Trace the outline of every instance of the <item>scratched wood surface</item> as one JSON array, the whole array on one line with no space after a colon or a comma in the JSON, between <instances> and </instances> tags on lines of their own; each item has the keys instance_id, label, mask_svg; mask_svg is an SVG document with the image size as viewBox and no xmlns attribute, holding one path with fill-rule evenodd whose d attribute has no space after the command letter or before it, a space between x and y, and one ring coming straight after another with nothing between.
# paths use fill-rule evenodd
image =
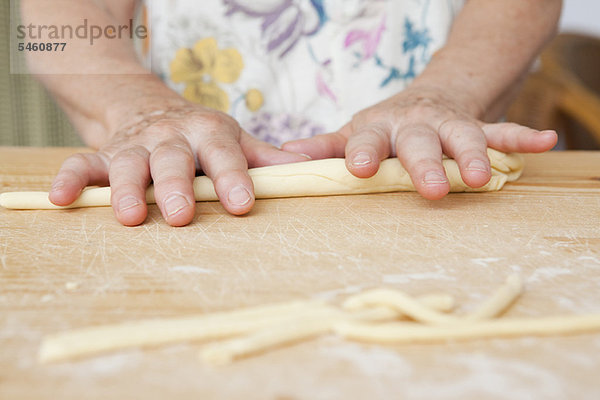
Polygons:
<instances>
[{"instance_id":1,"label":"scratched wood surface","mask_svg":"<svg viewBox=\"0 0 600 400\"><path fill-rule=\"evenodd\" d=\"M321 298L336 301L363 289L385 285L416 294L442 291L455 295L463 312L473 307L510 273L519 272L527 281L527 292L508 314L514 317L600 312L600 153L569 152L527 156L524 177L497 193L453 194L441 201L429 202L412 193L264 200L246 217L228 216L218 203L198 203L195 221L185 228L167 227L153 205L147 222L129 229L116 223L110 208L57 211L0 211L0 399L82 399L132 398L155 399L334 399L393 398L440 399L499 398L516 399L600 399L600 333L568 337L495 340L388 348L347 342L332 336L281 349L222 368L208 368L197 359L201 343L187 343L147 350L133 349L77 361L41 366L35 359L43 335L79 327L151 317L177 316L294 299ZM0 192L18 190L47 190L61 160L76 149L0 148Z\"/></svg>"}]
</instances>

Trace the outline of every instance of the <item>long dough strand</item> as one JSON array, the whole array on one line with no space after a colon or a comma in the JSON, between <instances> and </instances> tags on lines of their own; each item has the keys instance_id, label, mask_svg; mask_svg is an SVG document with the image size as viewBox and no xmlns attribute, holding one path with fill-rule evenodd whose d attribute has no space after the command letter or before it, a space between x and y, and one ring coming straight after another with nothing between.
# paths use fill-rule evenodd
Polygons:
<instances>
[{"instance_id":1,"label":"long dough strand","mask_svg":"<svg viewBox=\"0 0 600 400\"><path fill-rule=\"evenodd\" d=\"M426 343L445 342L451 340L468 340L511 337L520 336L543 336L576 334L600 331L600 314L589 314L587 315L571 315L537 318L510 318L472 322L454 325L447 325L425 326L407 322L399 322L380 324L371 324L352 322L338 323L333 330L344 338L365 342L393 345L415 343Z\"/></svg>"},{"instance_id":2,"label":"long dough strand","mask_svg":"<svg viewBox=\"0 0 600 400\"><path fill-rule=\"evenodd\" d=\"M293 315L301 316L319 311L330 307L321 302L311 301L299 301L211 314L205 314L180 318L142 320L117 324L92 327L69 331L48 336L43 340L39 354L39 361L45 363L80 357L132 347L144 347L195 340L218 339L246 333L270 326Z\"/></svg>"},{"instance_id":3,"label":"long dough strand","mask_svg":"<svg viewBox=\"0 0 600 400\"><path fill-rule=\"evenodd\" d=\"M299 318L272 326L243 337L213 344L207 346L201 350L200 355L201 359L206 362L213 365L226 365L239 358L260 353L278 347L296 342L303 341L331 332L335 319L325 317L313 316L311 317Z\"/></svg>"},{"instance_id":4,"label":"long dough strand","mask_svg":"<svg viewBox=\"0 0 600 400\"><path fill-rule=\"evenodd\" d=\"M415 190L409 175L396 157L382 161L379 170L375 176L365 179L355 177L347 170L344 159L327 159L255 168L248 171L253 181L256 198L273 198L374 193ZM492 179L482 188L470 188L463 182L456 161L444 158L443 164L450 182L452 192L474 192L500 190L506 181L512 181L519 177L523 168L522 157L517 154L505 154L488 148L488 154L492 167ZM109 187L87 188L71 205L64 207L56 206L49 201L47 192L10 192L0 194L0 206L11 209L58 209L103 206L110 206L111 191ZM194 178L194 192L196 201L214 201L218 199L211 180L205 176ZM148 204L156 203L152 186L147 189L146 200Z\"/></svg>"}]
</instances>

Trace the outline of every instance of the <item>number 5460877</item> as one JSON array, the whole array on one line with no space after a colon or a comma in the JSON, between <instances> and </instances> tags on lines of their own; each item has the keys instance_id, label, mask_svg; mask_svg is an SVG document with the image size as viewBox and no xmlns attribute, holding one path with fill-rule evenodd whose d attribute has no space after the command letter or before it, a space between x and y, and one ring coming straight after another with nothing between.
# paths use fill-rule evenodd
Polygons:
<instances>
[{"instance_id":1,"label":"number 5460877","mask_svg":"<svg viewBox=\"0 0 600 400\"><path fill-rule=\"evenodd\" d=\"M66 47L66 43L56 43L52 42L42 43L34 43L31 42L27 43L18 43L18 51L50 51L48 52L55 51L53 52L60 51L64 51L65 47Z\"/></svg>"}]
</instances>

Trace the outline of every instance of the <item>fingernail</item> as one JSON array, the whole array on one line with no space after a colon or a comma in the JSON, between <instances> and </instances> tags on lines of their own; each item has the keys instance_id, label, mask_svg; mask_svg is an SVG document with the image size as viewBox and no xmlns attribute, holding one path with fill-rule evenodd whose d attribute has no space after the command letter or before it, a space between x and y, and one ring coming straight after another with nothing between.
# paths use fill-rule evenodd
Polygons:
<instances>
[{"instance_id":1,"label":"fingernail","mask_svg":"<svg viewBox=\"0 0 600 400\"><path fill-rule=\"evenodd\" d=\"M474 160L469 163L467 170L471 171L475 171L488 172L488 170L487 166L483 161L479 160Z\"/></svg>"},{"instance_id":2,"label":"fingernail","mask_svg":"<svg viewBox=\"0 0 600 400\"><path fill-rule=\"evenodd\" d=\"M238 206L243 206L251 201L251 196L248 190L242 185L238 185L231 190L228 195L228 200L230 204Z\"/></svg>"},{"instance_id":3,"label":"fingernail","mask_svg":"<svg viewBox=\"0 0 600 400\"><path fill-rule=\"evenodd\" d=\"M140 205L139 201L134 197L132 196L126 196L120 200L118 204L119 208L119 212L122 212L132 208Z\"/></svg>"},{"instance_id":4,"label":"fingernail","mask_svg":"<svg viewBox=\"0 0 600 400\"><path fill-rule=\"evenodd\" d=\"M424 178L423 182L426 184L439 184L446 183L447 181L446 177L439 172L433 171L429 171L431 172L427 172Z\"/></svg>"},{"instance_id":5,"label":"fingernail","mask_svg":"<svg viewBox=\"0 0 600 400\"><path fill-rule=\"evenodd\" d=\"M166 213L169 217L174 215L183 209L190 205L186 198L179 194L171 194L164 202L164 209Z\"/></svg>"},{"instance_id":6,"label":"fingernail","mask_svg":"<svg viewBox=\"0 0 600 400\"><path fill-rule=\"evenodd\" d=\"M298 154L310 160L312 160L312 157L304 153L300 153Z\"/></svg>"},{"instance_id":7,"label":"fingernail","mask_svg":"<svg viewBox=\"0 0 600 400\"><path fill-rule=\"evenodd\" d=\"M51 188L51 191L57 191L63 188L65 185L64 181L58 181L54 182Z\"/></svg>"},{"instance_id":8,"label":"fingernail","mask_svg":"<svg viewBox=\"0 0 600 400\"><path fill-rule=\"evenodd\" d=\"M361 166L366 165L372 162L372 160L369 154L365 152L358 152L354 157L352 161L352 165L357 166Z\"/></svg>"}]
</instances>

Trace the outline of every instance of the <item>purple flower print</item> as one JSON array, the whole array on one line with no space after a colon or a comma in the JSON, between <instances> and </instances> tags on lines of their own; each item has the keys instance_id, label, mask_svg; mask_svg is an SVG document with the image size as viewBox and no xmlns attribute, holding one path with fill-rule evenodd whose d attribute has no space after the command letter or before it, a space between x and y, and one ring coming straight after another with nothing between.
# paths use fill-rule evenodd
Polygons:
<instances>
[{"instance_id":1,"label":"purple flower print","mask_svg":"<svg viewBox=\"0 0 600 400\"><path fill-rule=\"evenodd\" d=\"M335 94L326 82L322 72L318 70L316 77L316 83L317 91L320 96L328 98L335 103L337 103L337 97Z\"/></svg>"},{"instance_id":2,"label":"purple flower print","mask_svg":"<svg viewBox=\"0 0 600 400\"><path fill-rule=\"evenodd\" d=\"M358 42L362 43L362 60L366 60L375 55L378 46L382 35L386 28L385 25L385 17L383 17L379 25L373 29L369 30L356 29L349 32L345 38L344 47L347 48Z\"/></svg>"},{"instance_id":3,"label":"purple flower print","mask_svg":"<svg viewBox=\"0 0 600 400\"><path fill-rule=\"evenodd\" d=\"M277 52L281 58L291 51L302 37L312 35L319 31L326 19L319 1L315 0L308 1L304 0L265 0L261 1L251 0L223 0L228 9L226 15L231 15L237 12L243 13L250 17L262 19L261 32L267 43L268 52Z\"/></svg>"},{"instance_id":4,"label":"purple flower print","mask_svg":"<svg viewBox=\"0 0 600 400\"><path fill-rule=\"evenodd\" d=\"M324 132L324 128L317 124L301 116L284 113L278 113L260 112L253 117L247 124L244 124L244 129L259 139L277 146L289 141L299 139L311 137Z\"/></svg>"}]
</instances>

